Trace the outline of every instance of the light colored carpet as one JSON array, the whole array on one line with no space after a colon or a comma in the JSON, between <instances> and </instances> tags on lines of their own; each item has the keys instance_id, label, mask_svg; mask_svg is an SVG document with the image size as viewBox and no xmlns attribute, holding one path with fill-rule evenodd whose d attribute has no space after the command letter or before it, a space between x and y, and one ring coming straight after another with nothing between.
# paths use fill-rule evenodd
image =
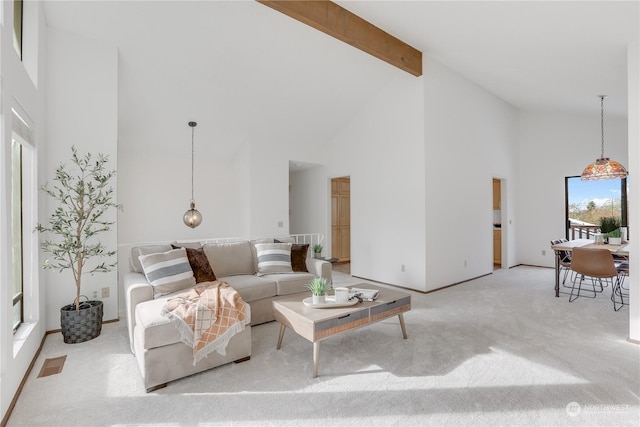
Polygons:
<instances>
[{"instance_id":1,"label":"light colored carpet","mask_svg":"<svg viewBox=\"0 0 640 427\"><path fill-rule=\"evenodd\" d=\"M640 426L640 346L626 342L628 330L628 307L614 313L607 290L595 299L580 299L570 304L565 296L553 297L553 269L517 267L430 294L412 293L412 311L404 314L409 338L403 341L397 317L329 339L321 344L319 378L312 378L312 344L287 330L281 351L275 349L279 324L274 322L252 328L252 359L245 363L227 365L171 383L166 388L147 394L127 343L126 322L106 324L100 337L82 344L64 344L59 333L49 336L9 420L8 426L276 426L339 425L351 426L424 425L616 425ZM68 354L61 374L36 378L44 359ZM336 285L362 282L336 272Z\"/></svg>"}]
</instances>

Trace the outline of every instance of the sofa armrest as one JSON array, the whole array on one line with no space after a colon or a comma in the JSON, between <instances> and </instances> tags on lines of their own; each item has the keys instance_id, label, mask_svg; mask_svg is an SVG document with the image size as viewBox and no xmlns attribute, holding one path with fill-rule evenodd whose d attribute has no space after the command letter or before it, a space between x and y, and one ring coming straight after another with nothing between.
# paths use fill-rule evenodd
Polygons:
<instances>
[{"instance_id":1,"label":"sofa armrest","mask_svg":"<svg viewBox=\"0 0 640 427\"><path fill-rule=\"evenodd\" d=\"M153 288L149 283L143 273L127 272L124 276L123 281L125 292L126 307L127 323L131 350L134 352L134 343L135 311L137 304L146 301L153 300Z\"/></svg>"},{"instance_id":2,"label":"sofa armrest","mask_svg":"<svg viewBox=\"0 0 640 427\"><path fill-rule=\"evenodd\" d=\"M322 277L326 279L328 284L332 284L332 266L330 262L324 260L313 258L307 257L306 262L307 270L311 273L318 277Z\"/></svg>"}]
</instances>

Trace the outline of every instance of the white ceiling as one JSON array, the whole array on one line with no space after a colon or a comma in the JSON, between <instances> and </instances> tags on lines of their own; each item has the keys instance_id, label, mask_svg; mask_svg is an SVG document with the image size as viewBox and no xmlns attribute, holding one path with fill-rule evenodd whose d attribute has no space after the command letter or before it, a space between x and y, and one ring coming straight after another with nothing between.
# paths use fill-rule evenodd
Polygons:
<instances>
[{"instance_id":1,"label":"white ceiling","mask_svg":"<svg viewBox=\"0 0 640 427\"><path fill-rule=\"evenodd\" d=\"M225 141L227 147L236 147L248 141L279 139L313 143L329 139L390 80L406 73L254 1L104 1L45 1L45 8L49 25L117 45L119 54L119 131L143 146L189 135L187 121L198 120L197 137L209 141ZM605 104L606 114L627 115L626 59L628 43L639 39L639 1L599 1L495 1L336 1L343 6L479 84L519 109L599 114L599 94L610 95Z\"/></svg>"}]
</instances>

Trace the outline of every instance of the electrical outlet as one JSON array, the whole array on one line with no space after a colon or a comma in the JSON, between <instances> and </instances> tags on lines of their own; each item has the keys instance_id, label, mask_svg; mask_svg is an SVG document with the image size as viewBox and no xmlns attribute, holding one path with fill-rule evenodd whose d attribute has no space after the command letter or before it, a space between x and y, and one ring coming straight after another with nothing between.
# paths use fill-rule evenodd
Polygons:
<instances>
[{"instance_id":1,"label":"electrical outlet","mask_svg":"<svg viewBox=\"0 0 640 427\"><path fill-rule=\"evenodd\" d=\"M467 267L467 260L464 260L464 267Z\"/></svg>"},{"instance_id":2,"label":"electrical outlet","mask_svg":"<svg viewBox=\"0 0 640 427\"><path fill-rule=\"evenodd\" d=\"M110 291L109 287L103 287L101 290L101 294L102 298L108 298L109 296L109 291Z\"/></svg>"},{"instance_id":3,"label":"electrical outlet","mask_svg":"<svg viewBox=\"0 0 640 427\"><path fill-rule=\"evenodd\" d=\"M544 257L546 254L546 250L542 250L541 252Z\"/></svg>"},{"instance_id":4,"label":"electrical outlet","mask_svg":"<svg viewBox=\"0 0 640 427\"><path fill-rule=\"evenodd\" d=\"M401 272L405 272L405 265L403 264L401 264Z\"/></svg>"},{"instance_id":5,"label":"electrical outlet","mask_svg":"<svg viewBox=\"0 0 640 427\"><path fill-rule=\"evenodd\" d=\"M283 221L278 221L277 226L280 228L284 227L283 226Z\"/></svg>"},{"instance_id":6,"label":"electrical outlet","mask_svg":"<svg viewBox=\"0 0 640 427\"><path fill-rule=\"evenodd\" d=\"M98 297L98 292L94 290L93 293L93 298L95 301Z\"/></svg>"}]
</instances>

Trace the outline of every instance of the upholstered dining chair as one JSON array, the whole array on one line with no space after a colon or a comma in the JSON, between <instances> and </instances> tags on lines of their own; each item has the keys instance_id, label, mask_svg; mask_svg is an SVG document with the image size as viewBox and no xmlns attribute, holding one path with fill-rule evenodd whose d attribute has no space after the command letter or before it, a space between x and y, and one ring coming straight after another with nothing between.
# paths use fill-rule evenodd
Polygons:
<instances>
[{"instance_id":1,"label":"upholstered dining chair","mask_svg":"<svg viewBox=\"0 0 640 427\"><path fill-rule=\"evenodd\" d=\"M582 248L578 247L573 249L571 264L571 268L576 274L573 280L573 285L568 302L572 302L580 296L594 298L599 293L603 291L603 287L611 283L612 287L612 300L614 300L614 309L616 309L614 297L615 291L619 286L618 273L614 261L613 256L609 250L605 248ZM582 289L583 282L587 277L591 280L592 289ZM581 295L585 290L589 295ZM578 283L576 290L576 281ZM599 290L596 288L599 284Z\"/></svg>"}]
</instances>

